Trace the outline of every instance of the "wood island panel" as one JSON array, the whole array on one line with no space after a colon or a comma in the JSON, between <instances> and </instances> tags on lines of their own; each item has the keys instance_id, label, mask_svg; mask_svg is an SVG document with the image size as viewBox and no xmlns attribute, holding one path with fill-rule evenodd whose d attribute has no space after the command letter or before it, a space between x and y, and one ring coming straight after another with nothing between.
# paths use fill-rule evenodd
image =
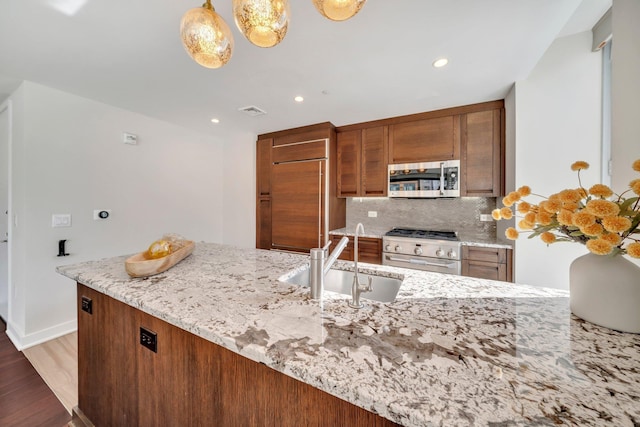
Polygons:
<instances>
[{"instance_id":1,"label":"wood island panel","mask_svg":"<svg viewBox=\"0 0 640 427\"><path fill-rule=\"evenodd\" d=\"M335 427L347 425L357 427L398 427L398 424L272 369L261 363L255 362L78 283L78 302L79 318L79 404L74 421L84 417L86 425L109 426L142 425L242 427L247 426L286 426ZM157 333L157 354L141 346L137 339L141 325ZM82 295L92 298L95 318L80 310ZM97 340L90 337L108 337L110 340Z\"/></svg>"}]
</instances>

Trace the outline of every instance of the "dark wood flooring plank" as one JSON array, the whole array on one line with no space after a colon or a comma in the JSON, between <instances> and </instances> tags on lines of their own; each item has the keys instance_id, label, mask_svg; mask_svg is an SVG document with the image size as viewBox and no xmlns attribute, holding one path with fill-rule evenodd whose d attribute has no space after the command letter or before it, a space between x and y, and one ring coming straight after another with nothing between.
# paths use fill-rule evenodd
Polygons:
<instances>
[{"instance_id":1,"label":"dark wood flooring plank","mask_svg":"<svg viewBox=\"0 0 640 427\"><path fill-rule=\"evenodd\" d=\"M71 419L70 415L37 373L25 356L15 348L5 333L6 325L0 320L0 426L21 427L46 426L57 427L65 426Z\"/></svg>"}]
</instances>

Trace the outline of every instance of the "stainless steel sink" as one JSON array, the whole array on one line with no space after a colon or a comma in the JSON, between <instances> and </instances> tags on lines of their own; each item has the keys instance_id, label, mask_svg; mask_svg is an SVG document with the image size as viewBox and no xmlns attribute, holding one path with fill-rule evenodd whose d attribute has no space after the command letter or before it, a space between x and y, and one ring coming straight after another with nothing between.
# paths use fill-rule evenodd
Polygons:
<instances>
[{"instance_id":1,"label":"stainless steel sink","mask_svg":"<svg viewBox=\"0 0 640 427\"><path fill-rule=\"evenodd\" d=\"M397 278L363 274L358 275L360 283L367 283L368 277L372 277L372 291L360 294L362 298L383 302L393 302L397 294L402 283L402 280ZM334 269L330 269L325 276L324 289L346 295L351 295L351 288L354 277L354 272ZM283 276L280 280L286 283L309 287L309 269L307 268L289 277Z\"/></svg>"}]
</instances>

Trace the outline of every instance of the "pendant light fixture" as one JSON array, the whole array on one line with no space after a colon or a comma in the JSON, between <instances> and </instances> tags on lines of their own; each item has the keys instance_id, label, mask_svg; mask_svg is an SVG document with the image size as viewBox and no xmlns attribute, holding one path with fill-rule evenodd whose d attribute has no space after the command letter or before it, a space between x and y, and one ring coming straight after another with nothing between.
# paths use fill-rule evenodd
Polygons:
<instances>
[{"instance_id":1,"label":"pendant light fixture","mask_svg":"<svg viewBox=\"0 0 640 427\"><path fill-rule=\"evenodd\" d=\"M367 0L312 0L316 8L322 15L331 20L336 21L343 21L352 17L360 11L366 1Z\"/></svg>"},{"instance_id":2,"label":"pendant light fixture","mask_svg":"<svg viewBox=\"0 0 640 427\"><path fill-rule=\"evenodd\" d=\"M187 11L182 18L180 31L183 44L188 54L199 64L208 68L218 68L226 64L231 59L234 43L233 37L229 27L226 23L215 11L211 4L211 0L206 0L202 7L194 8Z\"/></svg>"},{"instance_id":3,"label":"pendant light fixture","mask_svg":"<svg viewBox=\"0 0 640 427\"><path fill-rule=\"evenodd\" d=\"M288 0L233 0L233 11L235 23L244 36L253 44L260 47L273 47L282 41L286 34L288 27L290 12L289 4Z\"/></svg>"}]
</instances>

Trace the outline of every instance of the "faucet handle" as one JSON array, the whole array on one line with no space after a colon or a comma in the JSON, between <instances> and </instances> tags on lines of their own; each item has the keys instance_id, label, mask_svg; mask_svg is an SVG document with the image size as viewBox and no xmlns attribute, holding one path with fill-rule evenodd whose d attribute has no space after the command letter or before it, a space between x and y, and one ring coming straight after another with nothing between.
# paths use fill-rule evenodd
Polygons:
<instances>
[{"instance_id":1,"label":"faucet handle","mask_svg":"<svg viewBox=\"0 0 640 427\"><path fill-rule=\"evenodd\" d=\"M330 239L322 249L326 252L326 250L327 252L329 248L332 243L332 242Z\"/></svg>"}]
</instances>

